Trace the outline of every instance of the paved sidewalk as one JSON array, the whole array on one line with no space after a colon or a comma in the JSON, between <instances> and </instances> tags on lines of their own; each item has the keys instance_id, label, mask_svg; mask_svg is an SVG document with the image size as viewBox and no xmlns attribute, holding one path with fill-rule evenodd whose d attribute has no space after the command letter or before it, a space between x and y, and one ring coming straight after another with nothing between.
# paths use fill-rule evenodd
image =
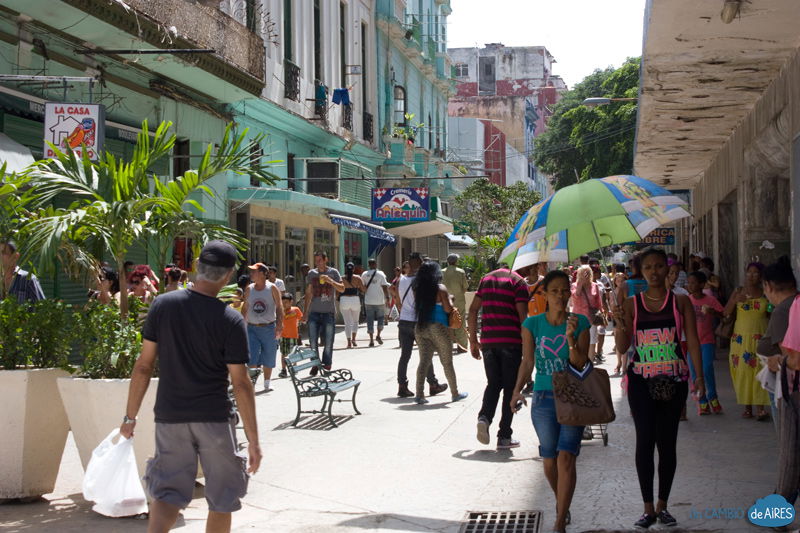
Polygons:
<instances>
[{"instance_id":1,"label":"paved sidewalk","mask_svg":"<svg viewBox=\"0 0 800 533\"><path fill-rule=\"evenodd\" d=\"M457 533L466 511L503 510L543 510L542 531L550 531L556 504L542 472L528 406L514 422L515 435L523 444L516 450L494 451L496 424L491 428L492 446L481 446L475 438L475 424L485 382L482 364L465 354L454 357L460 390L471 393L465 401L451 404L449 390L422 407L396 397L397 329L393 323L384 332L385 345L370 349L363 340L356 349L346 350L344 336L338 332L333 366L349 368L362 383L357 405L364 414L353 418L348 404L335 404L334 413L343 417L339 428L331 428L322 420L305 418L298 429L289 426L295 415L295 397L289 380L273 380L274 393L257 395L257 408L264 458L261 471L252 478L243 509L234 515L234 531L318 532L405 531ZM717 361L717 376L725 415L698 417L690 406L688 422L682 423L679 438L679 464L670 505L683 530L737 532L767 530L750 525L747 520L702 519L716 508L746 509L772 491L776 475L776 441L772 424L741 419L734 401L726 360ZM599 440L585 442L578 463L578 483L571 511L573 522L568 531L628 531L642 511L633 458L635 439L626 399L622 397L618 378L612 378L612 389L617 406L617 421L610 425L608 447ZM0 532L34 532L145 531L145 522L138 520L111 520L95 514L81 495L82 470L74 444L69 440L55 492L38 504L0 506ZM206 505L201 488L177 525L178 531L203 532ZM444 382L442 367L434 358L437 377ZM417 361L416 351L409 369L412 382ZM363 326L358 335L366 336Z\"/></svg>"}]
</instances>

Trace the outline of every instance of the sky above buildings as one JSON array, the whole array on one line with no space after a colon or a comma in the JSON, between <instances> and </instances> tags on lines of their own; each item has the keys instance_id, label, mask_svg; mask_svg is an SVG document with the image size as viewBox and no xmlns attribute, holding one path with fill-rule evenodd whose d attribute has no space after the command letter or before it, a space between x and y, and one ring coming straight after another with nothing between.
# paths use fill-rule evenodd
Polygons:
<instances>
[{"instance_id":1,"label":"sky above buildings","mask_svg":"<svg viewBox=\"0 0 800 533\"><path fill-rule=\"evenodd\" d=\"M596 69L611 66L618 67L629 57L641 56L645 0L451 0L452 13L448 18L448 47L483 47L485 43L500 42L507 46L545 46L556 60L552 73L562 77L571 88Z\"/></svg>"}]
</instances>

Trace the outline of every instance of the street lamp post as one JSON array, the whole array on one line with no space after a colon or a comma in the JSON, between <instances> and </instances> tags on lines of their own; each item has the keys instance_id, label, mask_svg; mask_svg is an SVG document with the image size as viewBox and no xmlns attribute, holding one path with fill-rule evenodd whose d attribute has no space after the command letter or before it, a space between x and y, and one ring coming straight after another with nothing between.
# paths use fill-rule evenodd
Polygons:
<instances>
[{"instance_id":1,"label":"street lamp post","mask_svg":"<svg viewBox=\"0 0 800 533\"><path fill-rule=\"evenodd\" d=\"M612 102L616 102L620 101L625 102L635 102L639 99L635 98L617 98L595 97L587 98L582 102L582 105L590 107L601 105L606 105Z\"/></svg>"}]
</instances>

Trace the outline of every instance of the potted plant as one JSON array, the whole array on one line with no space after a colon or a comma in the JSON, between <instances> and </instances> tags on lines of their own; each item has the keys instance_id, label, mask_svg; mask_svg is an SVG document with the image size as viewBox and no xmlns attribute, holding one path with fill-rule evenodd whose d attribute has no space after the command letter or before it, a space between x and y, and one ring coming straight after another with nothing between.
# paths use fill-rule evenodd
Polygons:
<instances>
[{"instance_id":1,"label":"potted plant","mask_svg":"<svg viewBox=\"0 0 800 533\"><path fill-rule=\"evenodd\" d=\"M423 123L418 123L414 125L411 123L415 116L413 113L406 113L404 114L406 125L402 126L395 126L393 129L392 136L396 138L403 138L409 145L413 146L415 142L415 139L418 133L426 125Z\"/></svg>"},{"instance_id":2,"label":"potted plant","mask_svg":"<svg viewBox=\"0 0 800 533\"><path fill-rule=\"evenodd\" d=\"M0 412L0 500L9 499L34 500L44 494L53 492L69 428L69 424L56 387L56 378L68 376L68 358L75 330L72 326L78 315L62 302L52 300L21 304L11 297L0 300L0 395L6 408Z\"/></svg>"}]
</instances>

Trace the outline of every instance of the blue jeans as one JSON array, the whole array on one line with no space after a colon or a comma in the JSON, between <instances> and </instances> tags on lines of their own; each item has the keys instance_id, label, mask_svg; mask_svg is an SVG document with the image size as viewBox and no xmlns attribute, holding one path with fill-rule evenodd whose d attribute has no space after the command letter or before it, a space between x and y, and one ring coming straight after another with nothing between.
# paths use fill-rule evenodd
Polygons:
<instances>
[{"instance_id":1,"label":"blue jeans","mask_svg":"<svg viewBox=\"0 0 800 533\"><path fill-rule=\"evenodd\" d=\"M708 344L701 344L701 353L705 387L706 387L706 395L699 399L700 403L707 403L718 397L716 389L714 368L715 352L716 347L714 343ZM687 357L692 382L694 382L696 376L691 357Z\"/></svg>"},{"instance_id":2,"label":"blue jeans","mask_svg":"<svg viewBox=\"0 0 800 533\"><path fill-rule=\"evenodd\" d=\"M539 448L539 455L543 458L556 458L559 451L566 451L576 456L579 455L584 426L572 426L560 424L557 420L554 398L552 390L534 390L531 405L531 414L533 425L540 443Z\"/></svg>"},{"instance_id":3,"label":"blue jeans","mask_svg":"<svg viewBox=\"0 0 800 533\"><path fill-rule=\"evenodd\" d=\"M263 326L255 326L251 324L247 325L248 342L250 354L250 367L256 367L261 366L271 368L276 367L276 358L278 343L275 337L275 323Z\"/></svg>"},{"instance_id":4,"label":"blue jeans","mask_svg":"<svg viewBox=\"0 0 800 533\"><path fill-rule=\"evenodd\" d=\"M318 344L321 332L323 338L324 347L323 345L322 364L330 367L332 364L332 355L335 331L335 315L331 313L310 312L308 320L309 336L310 347L319 355Z\"/></svg>"},{"instance_id":5,"label":"blue jeans","mask_svg":"<svg viewBox=\"0 0 800 533\"><path fill-rule=\"evenodd\" d=\"M385 308L383 304L377 305L365 304L366 312L367 331L369 335L373 335L373 322L377 321L377 326L378 334L383 329L384 325Z\"/></svg>"}]
</instances>

